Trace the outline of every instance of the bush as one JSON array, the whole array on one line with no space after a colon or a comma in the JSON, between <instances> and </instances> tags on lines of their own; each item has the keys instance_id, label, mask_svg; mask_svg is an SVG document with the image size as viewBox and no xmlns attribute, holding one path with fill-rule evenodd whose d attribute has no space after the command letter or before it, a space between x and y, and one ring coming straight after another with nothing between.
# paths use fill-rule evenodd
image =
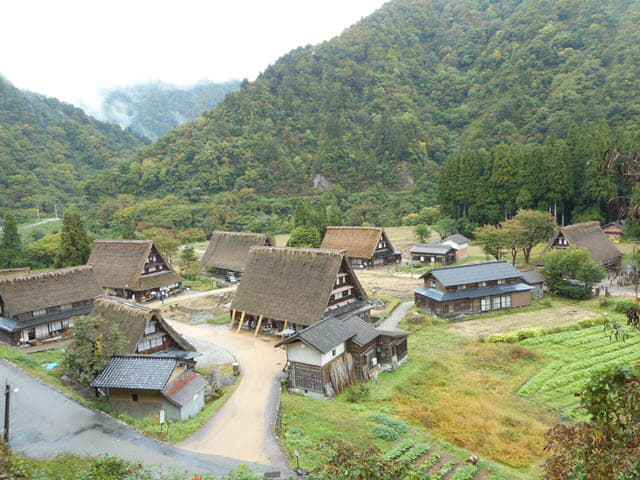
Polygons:
<instances>
[{"instance_id":1,"label":"bush","mask_svg":"<svg viewBox=\"0 0 640 480\"><path fill-rule=\"evenodd\" d=\"M379 438L389 441L394 441L398 439L400 435L394 428L384 425L380 424L376 424L373 428L375 435Z\"/></svg>"},{"instance_id":2,"label":"bush","mask_svg":"<svg viewBox=\"0 0 640 480\"><path fill-rule=\"evenodd\" d=\"M574 324L548 328L532 329L525 329L517 331L500 334L493 334L488 337L488 341L495 343L516 343L529 338L533 338L566 331L574 331L588 328L605 323L607 319L604 317L597 317L584 319Z\"/></svg>"},{"instance_id":3,"label":"bush","mask_svg":"<svg viewBox=\"0 0 640 480\"><path fill-rule=\"evenodd\" d=\"M562 283L557 286L556 290L556 294L560 296L572 299L581 300L587 299L591 297L591 288L580 285L575 285L568 283Z\"/></svg>"},{"instance_id":4,"label":"bush","mask_svg":"<svg viewBox=\"0 0 640 480\"><path fill-rule=\"evenodd\" d=\"M380 438L393 441L397 440L400 436L408 431L408 427L406 423L401 420L392 417L386 414L380 413L374 413L368 418L378 424L374 426L374 433Z\"/></svg>"},{"instance_id":5,"label":"bush","mask_svg":"<svg viewBox=\"0 0 640 480\"><path fill-rule=\"evenodd\" d=\"M358 403L365 400L369 397L370 389L364 384L361 383L355 386L351 386L346 389L345 393L347 401L351 403Z\"/></svg>"}]
</instances>

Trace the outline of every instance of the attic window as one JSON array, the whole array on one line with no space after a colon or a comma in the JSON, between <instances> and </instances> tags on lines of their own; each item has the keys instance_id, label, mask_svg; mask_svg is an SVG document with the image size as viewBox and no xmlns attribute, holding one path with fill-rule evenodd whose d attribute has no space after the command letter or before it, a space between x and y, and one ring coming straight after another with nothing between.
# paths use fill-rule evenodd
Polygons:
<instances>
[{"instance_id":1,"label":"attic window","mask_svg":"<svg viewBox=\"0 0 640 480\"><path fill-rule=\"evenodd\" d=\"M332 352L332 356L335 357L336 355L336 349L333 349Z\"/></svg>"},{"instance_id":2,"label":"attic window","mask_svg":"<svg viewBox=\"0 0 640 480\"><path fill-rule=\"evenodd\" d=\"M39 316L44 315L47 313L46 309L39 309L41 310L37 310L33 311L33 316L35 317Z\"/></svg>"}]
</instances>

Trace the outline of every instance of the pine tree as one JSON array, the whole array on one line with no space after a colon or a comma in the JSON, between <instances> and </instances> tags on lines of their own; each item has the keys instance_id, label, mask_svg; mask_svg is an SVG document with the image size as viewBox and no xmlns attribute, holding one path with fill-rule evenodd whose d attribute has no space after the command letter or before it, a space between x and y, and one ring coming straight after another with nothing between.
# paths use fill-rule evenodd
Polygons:
<instances>
[{"instance_id":1,"label":"pine tree","mask_svg":"<svg viewBox=\"0 0 640 480\"><path fill-rule=\"evenodd\" d=\"M56 261L56 267L60 268L79 265L84 265L88 260L91 250L91 243L86 231L79 211L75 210L69 210L64 214L63 221L63 228L61 234L60 247Z\"/></svg>"},{"instance_id":2,"label":"pine tree","mask_svg":"<svg viewBox=\"0 0 640 480\"><path fill-rule=\"evenodd\" d=\"M4 230L0 244L0 268L13 268L22 266L23 254L21 239L17 228L17 224L13 215L10 214L6 216Z\"/></svg>"},{"instance_id":3,"label":"pine tree","mask_svg":"<svg viewBox=\"0 0 640 480\"><path fill-rule=\"evenodd\" d=\"M123 239L129 240L136 239L136 235L135 222L133 216L129 215L126 219L124 227L124 230L122 235Z\"/></svg>"}]
</instances>

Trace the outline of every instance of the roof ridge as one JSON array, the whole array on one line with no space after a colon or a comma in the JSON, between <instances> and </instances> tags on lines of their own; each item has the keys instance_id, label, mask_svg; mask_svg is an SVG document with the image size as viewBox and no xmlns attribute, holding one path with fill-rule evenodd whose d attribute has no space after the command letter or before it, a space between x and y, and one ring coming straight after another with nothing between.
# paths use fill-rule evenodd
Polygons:
<instances>
[{"instance_id":1,"label":"roof ridge","mask_svg":"<svg viewBox=\"0 0 640 480\"><path fill-rule=\"evenodd\" d=\"M431 269L426 273L437 271L448 270L467 267L475 266L480 265L484 265L502 263L511 263L507 260L494 260L494 261L475 263L470 263L462 265L458 265L439 267Z\"/></svg>"},{"instance_id":2,"label":"roof ridge","mask_svg":"<svg viewBox=\"0 0 640 480\"><path fill-rule=\"evenodd\" d=\"M368 230L383 231L385 227L380 227L358 226L327 226L327 229L345 229L345 230L349 229Z\"/></svg>"},{"instance_id":3,"label":"roof ridge","mask_svg":"<svg viewBox=\"0 0 640 480\"><path fill-rule=\"evenodd\" d=\"M21 281L27 281L37 279L65 276L74 273L93 270L93 265L78 265L80 266L75 266L52 270L48 270L37 272L32 272L5 277L0 277L0 283L15 283Z\"/></svg>"},{"instance_id":4,"label":"roof ridge","mask_svg":"<svg viewBox=\"0 0 640 480\"><path fill-rule=\"evenodd\" d=\"M600 227L600 222L596 220L593 221L585 222L584 222L560 227L560 230L574 230L579 228L583 228L588 226L590 227L595 226Z\"/></svg>"},{"instance_id":5,"label":"roof ridge","mask_svg":"<svg viewBox=\"0 0 640 480\"><path fill-rule=\"evenodd\" d=\"M177 362L176 358L172 356L164 355L142 354L114 354L111 358L127 358L152 359L170 360L176 362Z\"/></svg>"},{"instance_id":6,"label":"roof ridge","mask_svg":"<svg viewBox=\"0 0 640 480\"><path fill-rule=\"evenodd\" d=\"M325 255L341 257L344 256L345 250L321 248L284 247L273 246L252 246L249 250L250 252L255 251L264 251L279 252L296 255L312 255L316 256L321 255Z\"/></svg>"},{"instance_id":7,"label":"roof ridge","mask_svg":"<svg viewBox=\"0 0 640 480\"><path fill-rule=\"evenodd\" d=\"M225 231L224 231L217 230L212 232L212 236L215 234L219 234L233 236L231 235L240 236L253 236L266 237L270 235L268 234L263 233L247 232Z\"/></svg>"}]
</instances>

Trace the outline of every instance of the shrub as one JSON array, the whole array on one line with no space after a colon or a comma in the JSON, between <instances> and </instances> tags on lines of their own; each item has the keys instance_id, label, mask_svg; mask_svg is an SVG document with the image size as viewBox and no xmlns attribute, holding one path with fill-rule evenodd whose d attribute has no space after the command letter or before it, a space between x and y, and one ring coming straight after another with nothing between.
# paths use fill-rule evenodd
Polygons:
<instances>
[{"instance_id":1,"label":"shrub","mask_svg":"<svg viewBox=\"0 0 640 480\"><path fill-rule=\"evenodd\" d=\"M355 386L351 386L346 389L345 393L347 401L351 403L358 403L365 400L369 397L370 389L364 384L361 383Z\"/></svg>"},{"instance_id":2,"label":"shrub","mask_svg":"<svg viewBox=\"0 0 640 480\"><path fill-rule=\"evenodd\" d=\"M408 427L406 423L400 420L383 413L374 413L368 418L375 422L374 431L377 437L387 440L393 441L397 440L400 436L408 431Z\"/></svg>"},{"instance_id":3,"label":"shrub","mask_svg":"<svg viewBox=\"0 0 640 480\"><path fill-rule=\"evenodd\" d=\"M580 285L575 285L568 283L560 283L556 288L556 294L567 298L581 300L587 299L591 297L591 288Z\"/></svg>"},{"instance_id":4,"label":"shrub","mask_svg":"<svg viewBox=\"0 0 640 480\"><path fill-rule=\"evenodd\" d=\"M399 434L394 428L384 425L380 424L376 424L373 428L374 434L379 438L389 441L394 441L399 438Z\"/></svg>"}]
</instances>

